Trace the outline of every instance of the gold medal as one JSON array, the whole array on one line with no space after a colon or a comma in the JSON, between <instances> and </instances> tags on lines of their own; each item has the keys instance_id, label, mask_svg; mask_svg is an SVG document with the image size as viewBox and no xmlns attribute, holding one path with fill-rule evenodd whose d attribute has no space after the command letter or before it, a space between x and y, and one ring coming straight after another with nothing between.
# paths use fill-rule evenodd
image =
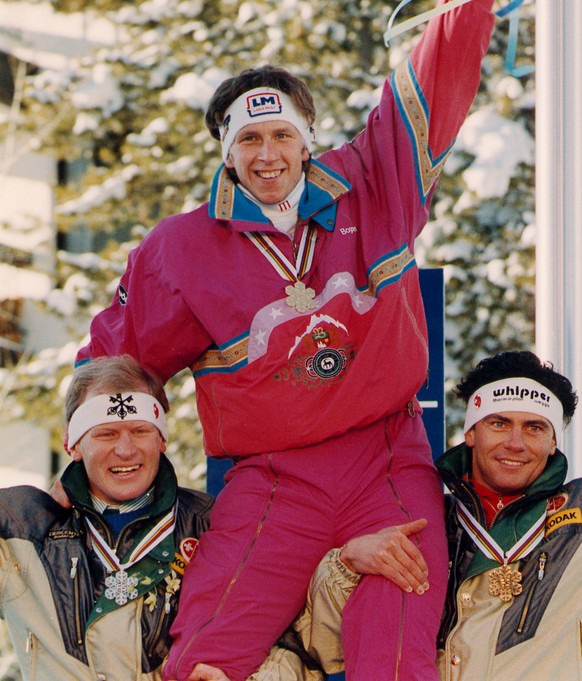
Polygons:
<instances>
[{"instance_id":1,"label":"gold medal","mask_svg":"<svg viewBox=\"0 0 582 681\"><path fill-rule=\"evenodd\" d=\"M284 289L288 296L285 300L288 306L295 308L300 314L317 307L317 303L313 300L315 296L315 291L311 288L306 287L304 283L300 281L296 281L293 285L289 285Z\"/></svg>"},{"instance_id":2,"label":"gold medal","mask_svg":"<svg viewBox=\"0 0 582 681\"><path fill-rule=\"evenodd\" d=\"M295 263L290 261L286 256L267 235L257 232L245 232L245 234L281 277L291 283L285 289L287 296L285 303L301 314L316 308L318 304L314 301L315 292L312 288L308 288L301 280L311 267L315 249L316 237L316 228L313 224L309 224L302 234Z\"/></svg>"},{"instance_id":3,"label":"gold medal","mask_svg":"<svg viewBox=\"0 0 582 681\"><path fill-rule=\"evenodd\" d=\"M544 505L542 513L525 534L512 546L504 551L502 548L480 523L473 517L462 501L457 500L456 514L460 523L482 553L488 558L499 563L500 567L490 571L490 578L489 593L494 596L498 596L502 602L507 602L522 593L523 589L521 584L522 574L517 568L511 568L511 564L528 555L543 540L546 515L546 506Z\"/></svg>"},{"instance_id":4,"label":"gold medal","mask_svg":"<svg viewBox=\"0 0 582 681\"><path fill-rule=\"evenodd\" d=\"M503 565L492 571L489 575L490 580L489 593L494 596L499 596L500 600L504 602L509 602L513 597L522 593L523 588L521 583L522 575L519 570L511 568L509 565Z\"/></svg>"}]
</instances>

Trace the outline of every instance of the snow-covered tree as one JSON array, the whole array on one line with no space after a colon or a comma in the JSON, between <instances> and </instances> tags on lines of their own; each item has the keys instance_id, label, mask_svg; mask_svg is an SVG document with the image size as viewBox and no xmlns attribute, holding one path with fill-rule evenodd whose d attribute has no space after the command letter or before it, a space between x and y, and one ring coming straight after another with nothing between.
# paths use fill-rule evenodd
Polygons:
<instances>
[{"instance_id":1,"label":"snow-covered tree","mask_svg":"<svg viewBox=\"0 0 582 681\"><path fill-rule=\"evenodd\" d=\"M58 12L84 11L88 21L106 20L115 27L116 41L102 46L67 70L29 72L19 127L61 162L56 211L59 239L54 289L42 305L61 317L70 332L70 344L31 357L12 370L7 402L15 417L23 415L51 426L55 451L60 450L62 397L72 360L94 314L109 303L131 248L164 216L193 209L207 199L209 184L219 162L219 148L204 126L203 113L213 90L225 78L255 64L271 62L283 65L307 81L314 94L317 110L318 152L351 138L362 126L387 72L404 59L419 35L419 29L400 38L387 51L382 36L394 4L365 0L146 0L129 4L118 0L95 0L89 8L80 0L52 0ZM447 318L447 389L480 357L504 349L526 348L532 344L535 221L533 211L533 78L513 78L504 66L508 29L507 20L499 20L484 68L483 82L474 110L463 129L436 194L430 224L419 243L417 255L421 265L445 267ZM184 372L170 383L172 455L183 482L202 486L204 474L200 428L195 414L193 379ZM527 3L521 12L518 58L522 64L533 62L533 8ZM433 6L432 0L415 0L402 10L401 21ZM459 424L459 415L451 404L449 433ZM86 236L92 253L78 246Z\"/></svg>"}]
</instances>

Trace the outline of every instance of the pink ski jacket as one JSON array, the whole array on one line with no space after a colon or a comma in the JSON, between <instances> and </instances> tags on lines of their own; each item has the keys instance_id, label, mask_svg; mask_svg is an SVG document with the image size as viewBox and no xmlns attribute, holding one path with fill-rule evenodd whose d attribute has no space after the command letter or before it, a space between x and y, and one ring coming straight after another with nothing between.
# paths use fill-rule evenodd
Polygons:
<instances>
[{"instance_id":1,"label":"pink ski jacket","mask_svg":"<svg viewBox=\"0 0 582 681\"><path fill-rule=\"evenodd\" d=\"M480 65L493 29L492 0L475 0L431 22L409 58L386 81L379 104L370 114L365 129L352 141L311 160L299 209L300 221L292 240L276 229L230 179L223 165L216 174L209 201L192 212L164 218L131 254L113 303L92 321L90 344L79 352L78 363L100 355L129 353L164 380L189 366L195 378L197 403L208 456L237 456L309 446L373 422L406 407L426 379L428 352L426 326L414 254L414 240L427 222L430 200L440 172L480 83ZM307 292L290 288L299 278Z\"/></svg>"}]
</instances>

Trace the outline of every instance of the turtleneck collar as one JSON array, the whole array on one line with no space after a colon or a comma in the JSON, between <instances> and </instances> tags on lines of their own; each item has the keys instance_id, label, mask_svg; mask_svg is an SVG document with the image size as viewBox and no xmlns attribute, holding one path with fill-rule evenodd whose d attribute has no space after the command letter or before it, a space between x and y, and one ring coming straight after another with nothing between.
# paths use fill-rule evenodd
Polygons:
<instances>
[{"instance_id":1,"label":"turtleneck collar","mask_svg":"<svg viewBox=\"0 0 582 681\"><path fill-rule=\"evenodd\" d=\"M241 184L239 187L243 194L259 207L264 215L276 228L292 237L297 223L299 203L305 188L305 174L303 173L300 179L294 188L290 193L282 202L275 204L266 204L260 201L245 188Z\"/></svg>"}]
</instances>

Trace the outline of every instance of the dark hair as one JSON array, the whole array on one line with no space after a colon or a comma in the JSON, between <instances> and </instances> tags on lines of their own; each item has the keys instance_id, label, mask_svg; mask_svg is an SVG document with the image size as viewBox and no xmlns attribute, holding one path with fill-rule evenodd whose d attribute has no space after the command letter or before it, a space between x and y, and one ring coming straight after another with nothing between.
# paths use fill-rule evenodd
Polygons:
<instances>
[{"instance_id":1,"label":"dark hair","mask_svg":"<svg viewBox=\"0 0 582 681\"><path fill-rule=\"evenodd\" d=\"M226 110L241 94L257 87L265 86L275 88L290 96L296 108L306 119L309 125L313 125L316 113L312 94L304 81L292 74L284 68L272 65L266 65L256 68L244 70L238 75L221 82L211 99L205 117L205 122L211 134L215 139L220 140L219 126L222 124Z\"/></svg>"},{"instance_id":2,"label":"dark hair","mask_svg":"<svg viewBox=\"0 0 582 681\"><path fill-rule=\"evenodd\" d=\"M562 404L564 426L569 423L575 411L578 399L569 379L555 371L551 362L543 362L533 353L529 351L501 352L492 357L481 360L474 369L467 374L456 387L455 394L463 399L466 404L472 394L484 385L506 378L517 377L525 377L536 381L543 385L556 395Z\"/></svg>"}]
</instances>

